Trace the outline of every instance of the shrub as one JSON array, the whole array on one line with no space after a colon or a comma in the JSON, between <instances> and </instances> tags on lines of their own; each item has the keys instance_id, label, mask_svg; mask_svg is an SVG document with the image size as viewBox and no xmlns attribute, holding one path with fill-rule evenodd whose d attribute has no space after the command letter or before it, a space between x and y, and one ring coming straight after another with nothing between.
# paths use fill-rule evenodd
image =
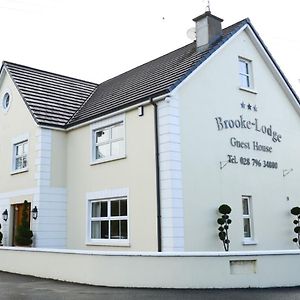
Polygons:
<instances>
[{"instance_id":1,"label":"shrub","mask_svg":"<svg viewBox=\"0 0 300 300\"><path fill-rule=\"evenodd\" d=\"M220 234L218 234L221 241L223 242L224 250L227 251L229 250L229 246L230 242L228 235L228 232L229 226L232 222L232 221L229 217L229 215L231 211L231 207L226 204L222 204L219 208L218 210L222 215L221 217L217 219L218 226L219 224L220 226L218 227L219 233Z\"/></svg>"}]
</instances>

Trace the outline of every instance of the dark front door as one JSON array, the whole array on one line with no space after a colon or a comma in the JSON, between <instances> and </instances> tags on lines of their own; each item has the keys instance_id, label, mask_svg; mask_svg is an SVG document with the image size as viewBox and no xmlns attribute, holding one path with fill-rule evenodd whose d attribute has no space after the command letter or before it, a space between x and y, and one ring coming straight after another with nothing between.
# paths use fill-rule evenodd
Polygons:
<instances>
[{"instance_id":1,"label":"dark front door","mask_svg":"<svg viewBox=\"0 0 300 300\"><path fill-rule=\"evenodd\" d=\"M13 211L13 229L12 242L12 246L14 246L16 245L15 241L16 231L17 233L17 228L22 222L22 216L24 208L24 204L23 203L21 204L16 204L12 205ZM30 212L31 204L29 203L28 202L27 211L28 221L30 225Z\"/></svg>"}]
</instances>

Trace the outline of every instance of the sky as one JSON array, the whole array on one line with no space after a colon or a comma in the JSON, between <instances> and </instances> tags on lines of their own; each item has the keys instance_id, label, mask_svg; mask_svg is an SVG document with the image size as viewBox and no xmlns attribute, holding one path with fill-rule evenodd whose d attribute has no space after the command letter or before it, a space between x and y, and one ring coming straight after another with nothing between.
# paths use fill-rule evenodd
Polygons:
<instances>
[{"instance_id":1,"label":"sky","mask_svg":"<svg viewBox=\"0 0 300 300\"><path fill-rule=\"evenodd\" d=\"M0 24L1 28L0 59L22 64L41 69L98 83L108 79L128 70L176 49L191 42L187 36L187 30L194 26L193 18L205 12L208 0L153 0L149 1L137 0L112 0L108 1L90 0L0 0ZM223 19L223 28L248 17L262 38L275 59L295 89L300 93L300 47L299 22L300 0L275 1L265 0L210 0L210 9L213 14Z\"/></svg>"}]
</instances>

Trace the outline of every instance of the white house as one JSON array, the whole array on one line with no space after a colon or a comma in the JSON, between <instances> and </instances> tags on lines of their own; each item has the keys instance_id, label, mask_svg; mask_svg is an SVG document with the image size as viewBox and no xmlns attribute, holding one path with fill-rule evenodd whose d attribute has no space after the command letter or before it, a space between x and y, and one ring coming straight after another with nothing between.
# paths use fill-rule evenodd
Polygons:
<instances>
[{"instance_id":1,"label":"white house","mask_svg":"<svg viewBox=\"0 0 300 300\"><path fill-rule=\"evenodd\" d=\"M300 139L299 99L249 20L243 20L222 30L221 19L207 12L194 19L196 26L196 41L100 84L92 83L8 62L3 62L0 78L1 111L0 116L0 211L8 211L8 221L1 221L5 246L13 246L16 227L20 221L20 213L25 199L38 211L37 219L29 218L34 237L34 247L77 249L83 250L173 252L223 251L223 245L218 236L218 208L223 202L232 208L229 230L230 251L265 251L297 249L297 245L291 241L294 237L291 208L300 205L300 162L298 154Z\"/></svg>"}]
</instances>

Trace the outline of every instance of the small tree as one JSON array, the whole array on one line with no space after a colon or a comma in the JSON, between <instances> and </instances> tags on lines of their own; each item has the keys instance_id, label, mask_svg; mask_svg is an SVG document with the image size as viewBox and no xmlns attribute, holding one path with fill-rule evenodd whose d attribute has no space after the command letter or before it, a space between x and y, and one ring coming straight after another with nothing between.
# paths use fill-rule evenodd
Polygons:
<instances>
[{"instance_id":1,"label":"small tree","mask_svg":"<svg viewBox=\"0 0 300 300\"><path fill-rule=\"evenodd\" d=\"M31 230L30 231L29 217L28 213L29 209L29 205L26 199L24 202L24 204L22 214L21 224L17 226L16 232L15 241L18 246L29 246L32 244L32 240L33 234Z\"/></svg>"},{"instance_id":2,"label":"small tree","mask_svg":"<svg viewBox=\"0 0 300 300\"><path fill-rule=\"evenodd\" d=\"M231 213L231 208L227 204L223 204L219 207L218 211L222 214L221 218L219 218L217 219L217 223L220 225L218 229L219 231L219 237L222 242L223 242L224 250L227 251L229 250L229 246L230 242L228 235L229 223L230 225L232 221L229 217L230 211Z\"/></svg>"},{"instance_id":3,"label":"small tree","mask_svg":"<svg viewBox=\"0 0 300 300\"><path fill-rule=\"evenodd\" d=\"M293 242L295 242L300 250L300 207L293 207L291 210L291 214L292 214L297 217L296 218L293 222L295 224L294 231L295 232L297 236L294 239L293 237Z\"/></svg>"}]
</instances>

